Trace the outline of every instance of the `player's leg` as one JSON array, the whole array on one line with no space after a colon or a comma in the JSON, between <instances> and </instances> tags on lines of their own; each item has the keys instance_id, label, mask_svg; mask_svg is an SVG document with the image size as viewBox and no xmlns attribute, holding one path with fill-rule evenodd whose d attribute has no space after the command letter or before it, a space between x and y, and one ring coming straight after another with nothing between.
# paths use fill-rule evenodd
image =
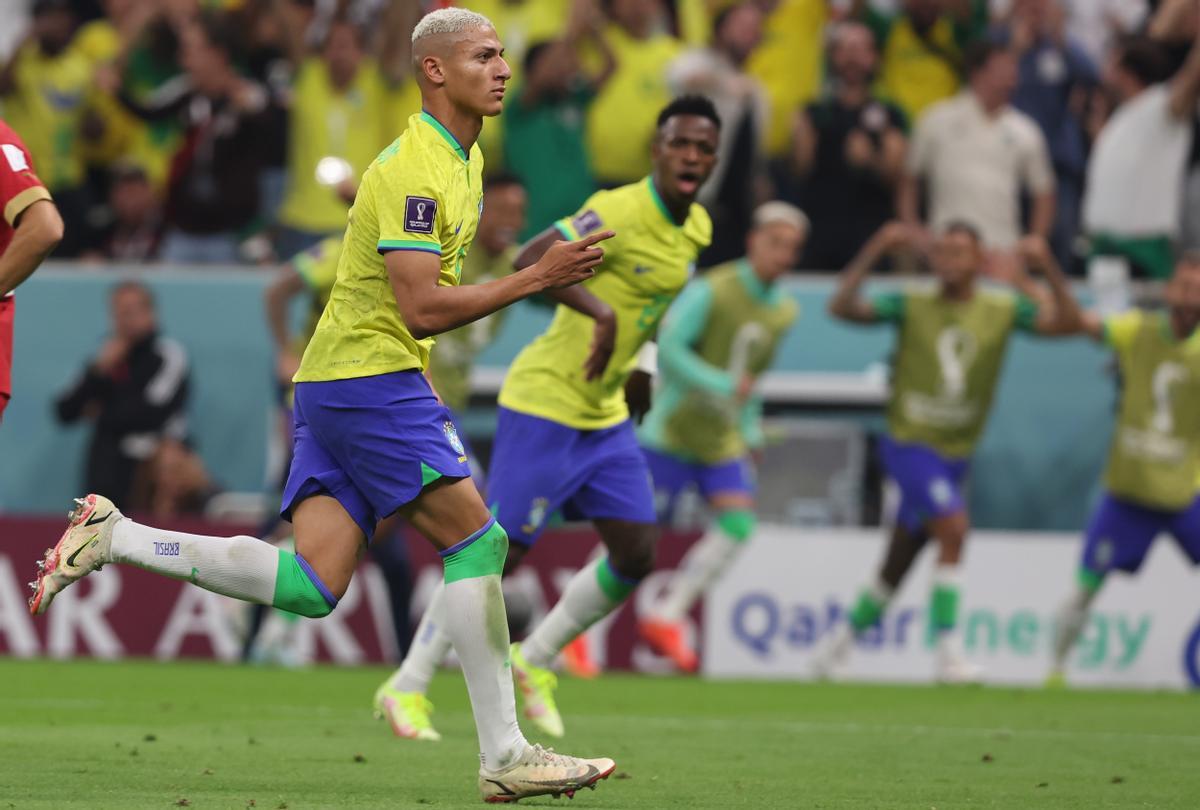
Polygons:
<instances>
[{"instance_id":1,"label":"player's leg","mask_svg":"<svg viewBox=\"0 0 1200 810\"><path fill-rule=\"evenodd\" d=\"M1047 685L1056 686L1065 684L1065 673L1068 658L1086 624L1090 608L1108 575L1112 570L1137 571L1158 532L1172 527L1168 516L1163 513L1138 507L1105 494L1089 520L1074 589L1057 612L1053 664Z\"/></svg>"},{"instance_id":2,"label":"player's leg","mask_svg":"<svg viewBox=\"0 0 1200 810\"><path fill-rule=\"evenodd\" d=\"M691 672L698 670L699 658L689 643L683 621L696 602L729 568L753 535L756 525L754 487L748 459L736 459L726 463L701 466L698 471L698 485L714 517L713 524L701 539L690 548L652 615L639 623L639 630L654 649L670 658L684 671ZM654 472L654 461L648 458Z\"/></svg>"},{"instance_id":3,"label":"player's leg","mask_svg":"<svg viewBox=\"0 0 1200 810\"><path fill-rule=\"evenodd\" d=\"M93 494L79 500L66 532L40 563L38 577L30 604L33 613L43 613L59 590L108 563L132 565L176 579L183 579L213 592L315 618L330 613L346 589L364 538L362 530L333 497L315 497L305 500L298 510L295 553L250 536L218 537L170 531L142 525L124 517L109 499ZM306 552L316 555L314 560L307 560Z\"/></svg>"},{"instance_id":4,"label":"player's leg","mask_svg":"<svg viewBox=\"0 0 1200 810\"><path fill-rule=\"evenodd\" d=\"M517 724L512 675L509 664L509 634L500 580L509 542L502 526L493 518L469 479L441 479L427 486L417 498L400 509L403 517L438 548L444 563L443 622L460 660L467 683L481 749L480 789L485 797L514 797L565 792L581 788L609 775L615 766L611 759L582 760L555 754L528 745Z\"/></svg>"}]
</instances>

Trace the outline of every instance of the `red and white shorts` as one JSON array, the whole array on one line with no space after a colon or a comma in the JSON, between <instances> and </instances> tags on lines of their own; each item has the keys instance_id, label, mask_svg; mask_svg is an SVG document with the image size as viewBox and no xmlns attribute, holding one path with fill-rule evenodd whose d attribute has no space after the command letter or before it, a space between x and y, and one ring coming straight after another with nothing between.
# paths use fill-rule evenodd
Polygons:
<instances>
[{"instance_id":1,"label":"red and white shorts","mask_svg":"<svg viewBox=\"0 0 1200 810\"><path fill-rule=\"evenodd\" d=\"M2 416L11 394L11 377L13 342L13 328L15 304L15 299L10 297L0 299L0 416Z\"/></svg>"}]
</instances>

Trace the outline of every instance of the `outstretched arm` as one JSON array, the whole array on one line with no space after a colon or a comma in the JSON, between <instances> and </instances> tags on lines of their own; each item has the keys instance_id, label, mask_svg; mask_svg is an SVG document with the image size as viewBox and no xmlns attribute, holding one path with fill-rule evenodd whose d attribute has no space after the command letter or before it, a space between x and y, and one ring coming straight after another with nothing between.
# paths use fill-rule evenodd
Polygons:
<instances>
[{"instance_id":1,"label":"outstretched arm","mask_svg":"<svg viewBox=\"0 0 1200 810\"><path fill-rule=\"evenodd\" d=\"M915 235L912 228L904 223L893 222L885 225L873 235L841 274L837 289L827 305L829 314L842 320L857 323L877 323L880 319L874 305L861 295L861 286L871 271L885 255L898 248L908 246L913 240Z\"/></svg>"},{"instance_id":2,"label":"outstretched arm","mask_svg":"<svg viewBox=\"0 0 1200 810\"><path fill-rule=\"evenodd\" d=\"M1033 329L1036 333L1046 336L1065 336L1079 334L1083 329L1083 313L1070 291L1067 280L1046 241L1042 237L1030 236L1020 241L1017 251L1029 269L1040 271L1047 281L1052 299L1049 306L1040 307Z\"/></svg>"},{"instance_id":3,"label":"outstretched arm","mask_svg":"<svg viewBox=\"0 0 1200 810\"><path fill-rule=\"evenodd\" d=\"M594 295L581 284L547 291L547 297L593 319L596 323L591 349L584 365L586 379L590 381L603 375L615 346L617 324L616 315L611 306ZM562 239L562 234L552 225L525 244L514 261L514 268L521 271L539 261L554 244Z\"/></svg>"},{"instance_id":4,"label":"outstretched arm","mask_svg":"<svg viewBox=\"0 0 1200 810\"><path fill-rule=\"evenodd\" d=\"M1192 121L1200 94L1200 24L1197 28L1189 54L1183 66L1170 82L1170 109L1173 116L1177 119L1188 122Z\"/></svg>"},{"instance_id":5,"label":"outstretched arm","mask_svg":"<svg viewBox=\"0 0 1200 810\"><path fill-rule=\"evenodd\" d=\"M573 242L556 242L536 262L517 273L482 284L453 287L439 285L440 255L423 250L391 250L384 256L389 278L401 316L415 338L421 339L445 332L479 319L530 295L575 284L593 276L595 267L603 260L604 250L596 244L616 235L611 231L602 231Z\"/></svg>"}]
</instances>

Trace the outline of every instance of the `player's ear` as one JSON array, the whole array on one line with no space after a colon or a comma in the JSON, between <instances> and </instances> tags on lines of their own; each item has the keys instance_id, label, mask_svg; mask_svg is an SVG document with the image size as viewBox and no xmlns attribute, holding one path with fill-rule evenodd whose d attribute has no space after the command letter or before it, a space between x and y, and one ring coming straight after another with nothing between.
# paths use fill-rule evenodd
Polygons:
<instances>
[{"instance_id":1,"label":"player's ear","mask_svg":"<svg viewBox=\"0 0 1200 810\"><path fill-rule=\"evenodd\" d=\"M445 77L441 59L433 55L428 55L421 61L421 68L427 80L432 84L436 86L442 86L445 82Z\"/></svg>"}]
</instances>

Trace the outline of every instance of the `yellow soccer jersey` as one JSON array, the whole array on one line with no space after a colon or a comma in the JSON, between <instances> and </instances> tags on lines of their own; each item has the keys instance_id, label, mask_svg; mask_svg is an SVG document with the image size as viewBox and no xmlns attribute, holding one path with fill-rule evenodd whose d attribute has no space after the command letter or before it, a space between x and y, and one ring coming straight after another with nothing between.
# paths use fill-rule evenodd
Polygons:
<instances>
[{"instance_id":1,"label":"yellow soccer jersey","mask_svg":"<svg viewBox=\"0 0 1200 810\"><path fill-rule=\"evenodd\" d=\"M594 194L575 216L555 223L565 237L573 240L594 231L612 229L617 236L603 243L606 253L596 276L585 283L588 290L613 308L617 317L616 347L602 378L587 382L583 368L593 338L594 320L560 304L549 328L522 351L511 366L498 400L503 407L583 430L601 429L615 425L629 418L623 388L642 345L654 335L659 320L692 273L697 256L711 241L712 223L703 206L694 203L683 226L676 225L649 178L636 183Z\"/></svg>"},{"instance_id":2,"label":"yellow soccer jersey","mask_svg":"<svg viewBox=\"0 0 1200 810\"><path fill-rule=\"evenodd\" d=\"M300 382L348 379L426 367L434 338L416 340L404 323L397 306L383 258L387 252L401 250L430 252L441 256L440 286L456 286L460 280L462 263L475 234L482 205L482 153L475 144L468 154L436 119L423 111L410 119L408 129L376 158L364 173L349 221L333 290L294 380Z\"/></svg>"}]
</instances>

